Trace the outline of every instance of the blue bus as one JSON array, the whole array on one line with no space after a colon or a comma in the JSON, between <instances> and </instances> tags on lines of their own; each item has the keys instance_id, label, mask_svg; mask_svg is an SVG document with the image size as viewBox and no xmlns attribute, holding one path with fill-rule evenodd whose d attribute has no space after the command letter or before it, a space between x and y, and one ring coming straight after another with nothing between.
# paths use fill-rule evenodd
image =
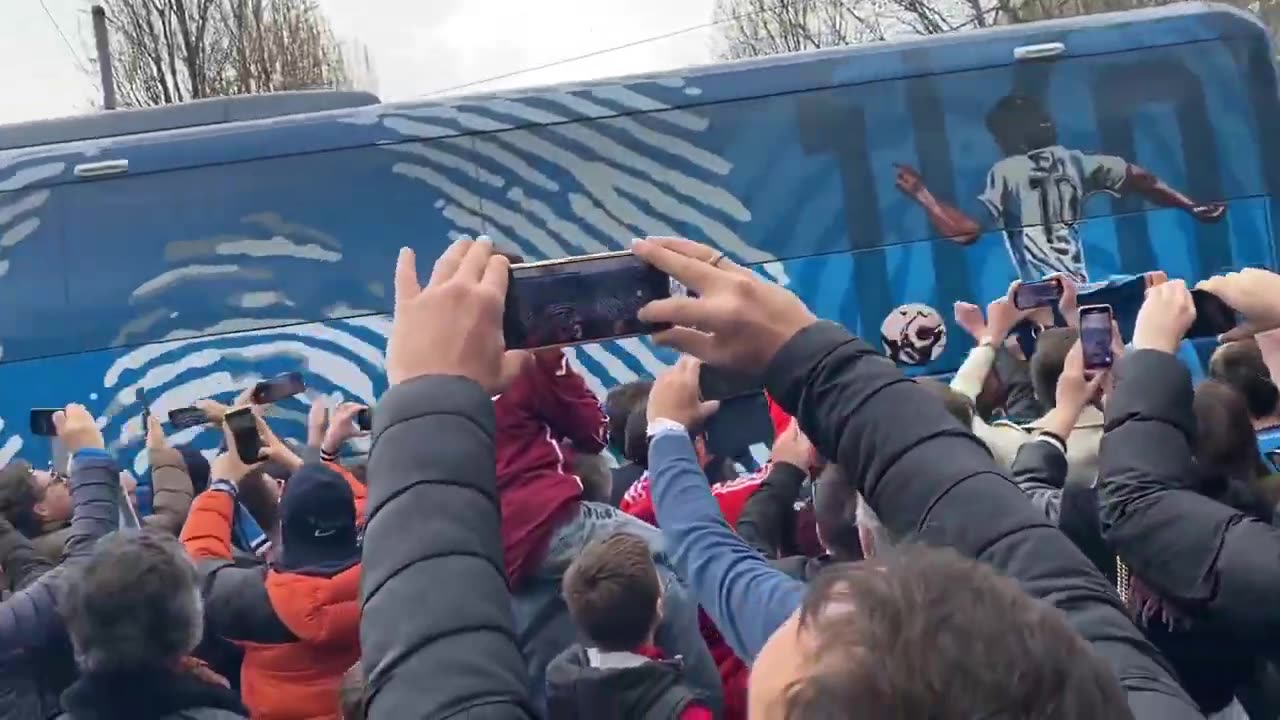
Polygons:
<instances>
[{"instance_id":1,"label":"blue bus","mask_svg":"<svg viewBox=\"0 0 1280 720\"><path fill-rule=\"evenodd\" d=\"M48 442L27 433L28 409L84 400L101 419L109 445L139 474L145 471L139 389L160 413L206 396L227 398L259 377L300 369L314 393L372 403L384 389L383 357L396 249L415 245L424 264L455 236L487 234L503 249L538 259L624 249L635 235L681 235L707 242L795 291L817 311L882 344L910 373L943 374L958 368L969 343L950 323L952 302L996 298L1011 280L1060 270L1087 280L1157 269L1192 280L1244 265L1275 267L1275 192L1280 189L1280 116L1273 53L1266 30L1251 17L1224 6L1184 3L1165 8L766 58L637 77L442 100L385 104L361 93L265 95L0 128L0 462L19 454L38 463L49 456ZM596 391L658 371L673 358L641 338L574 348L570 360ZM301 424L307 409L301 400L278 407L276 423ZM173 439L216 444L215 432L191 428Z\"/></svg>"}]
</instances>

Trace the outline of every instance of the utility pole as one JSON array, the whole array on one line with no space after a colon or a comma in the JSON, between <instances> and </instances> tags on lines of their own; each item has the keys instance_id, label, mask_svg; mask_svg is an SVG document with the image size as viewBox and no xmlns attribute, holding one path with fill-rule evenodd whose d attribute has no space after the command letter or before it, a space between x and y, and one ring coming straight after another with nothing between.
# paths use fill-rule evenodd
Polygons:
<instances>
[{"instance_id":1,"label":"utility pole","mask_svg":"<svg viewBox=\"0 0 1280 720\"><path fill-rule=\"evenodd\" d=\"M109 39L105 9L99 4L95 3L91 9L92 20L97 52L97 56L103 95L103 110L116 110L116 97Z\"/></svg>"}]
</instances>

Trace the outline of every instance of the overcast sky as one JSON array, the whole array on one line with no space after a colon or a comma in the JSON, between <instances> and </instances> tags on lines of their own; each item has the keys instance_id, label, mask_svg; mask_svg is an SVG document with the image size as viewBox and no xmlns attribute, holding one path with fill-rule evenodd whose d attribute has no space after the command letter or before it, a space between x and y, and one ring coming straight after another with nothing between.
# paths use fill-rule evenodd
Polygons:
<instances>
[{"instance_id":1,"label":"overcast sky","mask_svg":"<svg viewBox=\"0 0 1280 720\"><path fill-rule=\"evenodd\" d=\"M359 42L368 49L377 79L376 91L385 100L405 100L449 88L711 22L713 0L455 0L318 0L342 40ZM38 0L0 0L0 124L89 112L98 92L89 59L94 54L88 8L92 0L44 0L52 21ZM594 78L680 67L709 61L715 41L713 27L468 88L473 91Z\"/></svg>"}]
</instances>

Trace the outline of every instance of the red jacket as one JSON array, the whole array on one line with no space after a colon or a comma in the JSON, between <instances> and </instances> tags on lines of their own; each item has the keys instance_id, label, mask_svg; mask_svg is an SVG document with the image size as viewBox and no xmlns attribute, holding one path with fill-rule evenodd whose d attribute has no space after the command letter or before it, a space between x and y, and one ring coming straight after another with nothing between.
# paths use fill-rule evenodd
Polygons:
<instances>
[{"instance_id":1,"label":"red jacket","mask_svg":"<svg viewBox=\"0 0 1280 720\"><path fill-rule=\"evenodd\" d=\"M571 471L571 457L562 448L562 440L571 441L575 452L598 453L604 449L607 435L607 419L599 401L573 369L561 350L537 351L534 360L504 393L494 399L496 418L496 473L500 501L505 564L509 582L515 586L526 573L538 567L554 531L575 513L582 496L582 481Z\"/></svg>"}]
</instances>

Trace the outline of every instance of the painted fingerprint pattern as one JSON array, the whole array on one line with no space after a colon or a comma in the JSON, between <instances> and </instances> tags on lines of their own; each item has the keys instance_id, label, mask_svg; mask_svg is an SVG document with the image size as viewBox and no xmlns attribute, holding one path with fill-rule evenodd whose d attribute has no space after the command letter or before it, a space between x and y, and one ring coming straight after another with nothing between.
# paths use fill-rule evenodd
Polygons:
<instances>
[{"instance_id":1,"label":"painted fingerprint pattern","mask_svg":"<svg viewBox=\"0 0 1280 720\"><path fill-rule=\"evenodd\" d=\"M623 249L637 235L694 234L773 278L786 281L780 264L764 252L743 242L731 228L752 219L746 207L724 188L733 165L699 146L698 140L714 129L694 111L668 110L657 94L642 95L630 86L595 86L526 98L511 94L451 105L383 106L348 114L343 122L381 126L392 133L392 143L365 151L386 154L387 182L438 212L449 236L488 234L502 248L535 259ZM307 207L282 207L238 219L237 231L169 241L164 248L165 268L135 285L129 304L138 310L120 323L114 344L129 345L150 337L163 339L112 355L108 366L84 368L102 375L100 397L94 405L109 444L136 473L146 472L139 390L144 390L153 412L162 414L205 397L228 399L246 385L281 372L303 370L309 383L308 394L274 407L272 423L293 438L304 437L307 406L315 400L373 402L385 388L383 354L390 319L375 309L389 306L390 266L383 277L356 279L360 301L316 307L314 289L324 281L353 283L344 262L359 246L309 223ZM569 361L601 398L610 386L660 372L674 357L645 339L628 339L569 350ZM4 250L33 232L48 191L34 191L0 212L0 264ZM228 289L225 312L216 321L190 321L185 310L194 287L209 288L211 282ZM26 164L0 181L0 189L15 189L65 168ZM177 432L172 439L214 449L220 438L212 429L196 428ZM663 93L699 94L682 80L663 77L651 85ZM4 460L22 449L22 437L10 434ZM588 123L566 123L568 117L621 115ZM25 418L7 418L11 427L25 427Z\"/></svg>"}]
</instances>

